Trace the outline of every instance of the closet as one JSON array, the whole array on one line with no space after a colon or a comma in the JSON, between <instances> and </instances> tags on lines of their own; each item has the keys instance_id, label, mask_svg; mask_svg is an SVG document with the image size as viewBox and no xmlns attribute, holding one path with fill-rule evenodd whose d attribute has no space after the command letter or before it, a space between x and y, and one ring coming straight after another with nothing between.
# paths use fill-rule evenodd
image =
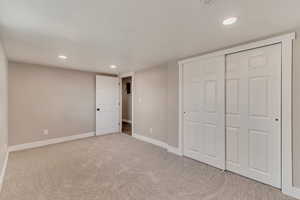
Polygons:
<instances>
[{"instance_id":1,"label":"closet","mask_svg":"<svg viewBox=\"0 0 300 200\"><path fill-rule=\"evenodd\" d=\"M183 155L221 169L230 171L281 189L281 99L282 55L282 43L276 43L255 48L251 48L231 53L217 54L212 54L191 59L181 64L181 78L182 90L181 95Z\"/></svg>"}]
</instances>

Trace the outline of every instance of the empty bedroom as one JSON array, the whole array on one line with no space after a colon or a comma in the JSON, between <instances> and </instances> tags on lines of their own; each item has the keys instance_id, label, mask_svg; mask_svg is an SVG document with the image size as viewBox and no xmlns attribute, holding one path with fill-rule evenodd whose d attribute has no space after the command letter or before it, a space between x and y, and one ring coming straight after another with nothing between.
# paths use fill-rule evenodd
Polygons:
<instances>
[{"instance_id":1,"label":"empty bedroom","mask_svg":"<svg viewBox=\"0 0 300 200\"><path fill-rule=\"evenodd\" d=\"M300 0L151 0L0 0L0 200L300 200Z\"/></svg>"}]
</instances>

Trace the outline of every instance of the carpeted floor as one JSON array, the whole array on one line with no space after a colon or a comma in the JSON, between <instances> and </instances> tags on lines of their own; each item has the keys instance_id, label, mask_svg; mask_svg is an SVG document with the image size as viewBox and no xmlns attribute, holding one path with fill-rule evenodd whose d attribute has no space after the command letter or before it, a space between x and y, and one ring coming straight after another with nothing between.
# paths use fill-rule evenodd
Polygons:
<instances>
[{"instance_id":1,"label":"carpeted floor","mask_svg":"<svg viewBox=\"0 0 300 200\"><path fill-rule=\"evenodd\" d=\"M173 155L158 147L137 140L123 134L112 134L114 135L96 137L19 152L11 153L9 159L7 171L0 199L5 200L268 200L288 200L292 199L285 196L278 190L271 187L231 173L222 171L189 159Z\"/></svg>"}]
</instances>

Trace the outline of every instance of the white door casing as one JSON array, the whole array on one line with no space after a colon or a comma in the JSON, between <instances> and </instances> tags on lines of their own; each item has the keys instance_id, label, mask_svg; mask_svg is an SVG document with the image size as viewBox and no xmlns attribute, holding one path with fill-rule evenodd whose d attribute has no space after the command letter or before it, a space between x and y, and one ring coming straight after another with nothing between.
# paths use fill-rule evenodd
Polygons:
<instances>
[{"instance_id":1,"label":"white door casing","mask_svg":"<svg viewBox=\"0 0 300 200\"><path fill-rule=\"evenodd\" d=\"M200 59L196 61L184 64L183 69L183 88L184 126L184 155L199 161L203 162L221 169L225 169L225 93L225 56L220 56L207 59Z\"/></svg>"},{"instance_id":2,"label":"white door casing","mask_svg":"<svg viewBox=\"0 0 300 200\"><path fill-rule=\"evenodd\" d=\"M120 111L119 98L119 79L120 78L116 77L97 75L96 78L96 135L102 135L119 132L120 120L119 115Z\"/></svg>"},{"instance_id":3,"label":"white door casing","mask_svg":"<svg viewBox=\"0 0 300 200\"><path fill-rule=\"evenodd\" d=\"M226 167L228 170L270 185L281 189L281 44L278 44L245 51L226 56Z\"/></svg>"}]
</instances>

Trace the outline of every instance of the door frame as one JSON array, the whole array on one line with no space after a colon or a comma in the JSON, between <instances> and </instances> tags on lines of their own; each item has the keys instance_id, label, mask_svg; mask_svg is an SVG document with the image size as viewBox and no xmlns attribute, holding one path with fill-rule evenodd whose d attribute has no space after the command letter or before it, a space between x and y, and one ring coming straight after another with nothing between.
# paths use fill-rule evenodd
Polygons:
<instances>
[{"instance_id":1,"label":"door frame","mask_svg":"<svg viewBox=\"0 0 300 200\"><path fill-rule=\"evenodd\" d=\"M134 106L135 92L135 88L134 84L135 80L135 74L134 72L131 72L127 73L119 75L119 79L120 87L119 86L120 92L120 96L119 94L120 100L119 99L120 105L120 133L122 133L122 100L122 79L124 78L131 77L131 86L132 98L131 102L132 106L131 112L132 116L131 123L132 135L134 135Z\"/></svg>"},{"instance_id":2,"label":"door frame","mask_svg":"<svg viewBox=\"0 0 300 200\"><path fill-rule=\"evenodd\" d=\"M282 100L281 106L282 110L281 117L282 129L281 133L282 137L281 154L282 152L282 162L281 166L282 174L282 191L283 193L293 197L300 198L300 189L293 186L293 165L292 142L293 144L292 137L292 71L293 41L296 37L295 32L290 33L255 42L253 42L233 47L228 49L216 51L208 54L204 54L199 56L185 59L178 62L179 68L179 139L178 137L180 151L183 155L183 139L184 141L183 132L183 68L184 64L195 61L199 59L207 58L231 54L243 51L271 45L280 43L282 46L282 80L281 84L282 88L281 100Z\"/></svg>"}]
</instances>

